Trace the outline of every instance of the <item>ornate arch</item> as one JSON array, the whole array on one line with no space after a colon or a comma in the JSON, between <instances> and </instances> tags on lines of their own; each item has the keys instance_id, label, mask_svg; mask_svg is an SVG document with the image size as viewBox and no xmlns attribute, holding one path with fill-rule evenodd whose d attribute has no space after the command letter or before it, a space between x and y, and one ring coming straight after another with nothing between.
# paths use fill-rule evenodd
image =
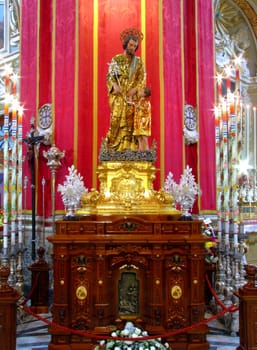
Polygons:
<instances>
[{"instance_id":1,"label":"ornate arch","mask_svg":"<svg viewBox=\"0 0 257 350\"><path fill-rule=\"evenodd\" d=\"M247 19L251 27L257 41L257 20L256 11L247 0L233 0L233 1L240 9Z\"/></svg>"},{"instance_id":2,"label":"ornate arch","mask_svg":"<svg viewBox=\"0 0 257 350\"><path fill-rule=\"evenodd\" d=\"M257 66L256 68L257 46L257 21L255 9L245 0L217 0L215 3L215 35L216 57L216 61L217 67L223 68L236 58L240 56L243 60L244 66L242 70L242 75L247 78L256 76Z\"/></svg>"}]
</instances>

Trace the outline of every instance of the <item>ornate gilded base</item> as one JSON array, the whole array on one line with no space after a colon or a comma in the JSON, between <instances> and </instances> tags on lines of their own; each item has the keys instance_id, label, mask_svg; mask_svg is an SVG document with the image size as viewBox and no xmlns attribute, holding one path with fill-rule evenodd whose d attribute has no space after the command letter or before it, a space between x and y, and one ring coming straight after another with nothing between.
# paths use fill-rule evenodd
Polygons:
<instances>
[{"instance_id":1,"label":"ornate gilded base","mask_svg":"<svg viewBox=\"0 0 257 350\"><path fill-rule=\"evenodd\" d=\"M180 212L174 208L174 204L173 197L169 194L161 189L157 192L153 187L153 181L155 178L156 169L152 162L148 161L132 161L128 160L120 161L102 161L98 168L98 175L100 183L100 191L93 189L82 197L82 208L76 212L80 215L97 214L124 214L128 215L133 214L164 214L173 215L178 218L180 216Z\"/></svg>"}]
</instances>

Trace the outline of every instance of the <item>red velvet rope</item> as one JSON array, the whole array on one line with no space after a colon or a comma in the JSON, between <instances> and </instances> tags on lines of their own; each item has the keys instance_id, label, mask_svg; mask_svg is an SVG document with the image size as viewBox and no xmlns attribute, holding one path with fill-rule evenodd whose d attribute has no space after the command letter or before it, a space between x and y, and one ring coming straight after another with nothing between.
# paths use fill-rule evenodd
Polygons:
<instances>
[{"instance_id":1,"label":"red velvet rope","mask_svg":"<svg viewBox=\"0 0 257 350\"><path fill-rule=\"evenodd\" d=\"M111 340L136 341L142 341L151 339L166 338L171 337L178 334L183 333L194 328L198 328L199 327L207 324L213 320L219 318L223 315L228 312L234 312L238 311L238 307L234 305L227 307L220 302L216 294L211 285L207 275L206 276L206 280L212 294L217 302L223 309L215 315L191 325L181 329L159 335L146 336L142 337L134 338L116 337L99 335L89 333L69 328L48 320L35 313L28 307L23 303L18 306L27 313L31 315L41 321L42 321L50 326L54 329L58 329L61 331L68 332L72 334L78 335L82 337L87 337L92 339L103 340ZM33 286L35 290L35 285L33 285Z\"/></svg>"},{"instance_id":2,"label":"red velvet rope","mask_svg":"<svg viewBox=\"0 0 257 350\"><path fill-rule=\"evenodd\" d=\"M40 273L41 272L38 272L35 279L29 294L25 300L24 299L20 305L25 305L28 301L29 300L30 300L34 292L37 285Z\"/></svg>"},{"instance_id":3,"label":"red velvet rope","mask_svg":"<svg viewBox=\"0 0 257 350\"><path fill-rule=\"evenodd\" d=\"M225 309L226 307L218 298L218 297L211 284L209 278L207 274L205 276L206 281L211 292L215 299L215 300L219 306L221 306L222 309ZM235 311L237 311L236 309Z\"/></svg>"}]
</instances>

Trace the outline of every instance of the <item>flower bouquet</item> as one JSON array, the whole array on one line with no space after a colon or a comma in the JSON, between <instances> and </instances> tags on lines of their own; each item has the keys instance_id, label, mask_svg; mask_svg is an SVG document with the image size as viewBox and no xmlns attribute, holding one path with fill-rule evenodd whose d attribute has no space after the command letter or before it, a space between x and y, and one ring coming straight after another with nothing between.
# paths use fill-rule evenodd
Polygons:
<instances>
[{"instance_id":1,"label":"flower bouquet","mask_svg":"<svg viewBox=\"0 0 257 350\"><path fill-rule=\"evenodd\" d=\"M160 338L156 339L144 339L144 337L149 337L147 331L142 330L134 325L132 322L127 322L123 330L117 330L111 333L112 339L106 341L104 340L100 341L100 345L97 345L94 350L142 350L171 350L168 343L162 343ZM127 338L122 341L122 337ZM137 340L133 340L133 338L137 338ZM138 338L142 338L142 340L138 340Z\"/></svg>"},{"instance_id":2,"label":"flower bouquet","mask_svg":"<svg viewBox=\"0 0 257 350\"><path fill-rule=\"evenodd\" d=\"M218 260L218 256L217 252L218 246L218 241L214 230L212 226L211 220L209 218L205 218L207 219L203 220L203 235L210 239L208 240L210 241L205 242L205 246L206 252L205 261L211 264L216 264Z\"/></svg>"},{"instance_id":3,"label":"flower bouquet","mask_svg":"<svg viewBox=\"0 0 257 350\"><path fill-rule=\"evenodd\" d=\"M58 187L58 192L60 192L62 197L63 202L66 210L66 217L70 218L74 216L74 212L79 206L82 195L88 192L88 190L84 185L83 181L83 177L78 173L73 164L72 166L68 168L69 174L70 175L66 175L66 179L63 185L59 184Z\"/></svg>"},{"instance_id":4,"label":"flower bouquet","mask_svg":"<svg viewBox=\"0 0 257 350\"><path fill-rule=\"evenodd\" d=\"M188 165L184 170L183 174L181 175L180 182L176 183L173 178L173 173L169 172L164 184L164 190L172 195L174 199L176 205L180 205L182 213L181 219L186 220L192 220L191 211L197 195L200 195L201 193L199 186L195 181L195 177L192 173L192 170Z\"/></svg>"}]
</instances>

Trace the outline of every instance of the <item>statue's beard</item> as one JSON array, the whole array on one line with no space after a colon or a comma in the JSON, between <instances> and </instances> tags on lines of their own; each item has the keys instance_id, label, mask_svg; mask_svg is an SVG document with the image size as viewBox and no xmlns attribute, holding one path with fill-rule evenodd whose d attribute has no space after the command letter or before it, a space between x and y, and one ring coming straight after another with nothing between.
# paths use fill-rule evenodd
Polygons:
<instances>
[{"instance_id":1,"label":"statue's beard","mask_svg":"<svg viewBox=\"0 0 257 350\"><path fill-rule=\"evenodd\" d=\"M132 51L132 50L127 48L126 51L126 53L127 55L132 57L133 55L134 57L134 51Z\"/></svg>"}]
</instances>

